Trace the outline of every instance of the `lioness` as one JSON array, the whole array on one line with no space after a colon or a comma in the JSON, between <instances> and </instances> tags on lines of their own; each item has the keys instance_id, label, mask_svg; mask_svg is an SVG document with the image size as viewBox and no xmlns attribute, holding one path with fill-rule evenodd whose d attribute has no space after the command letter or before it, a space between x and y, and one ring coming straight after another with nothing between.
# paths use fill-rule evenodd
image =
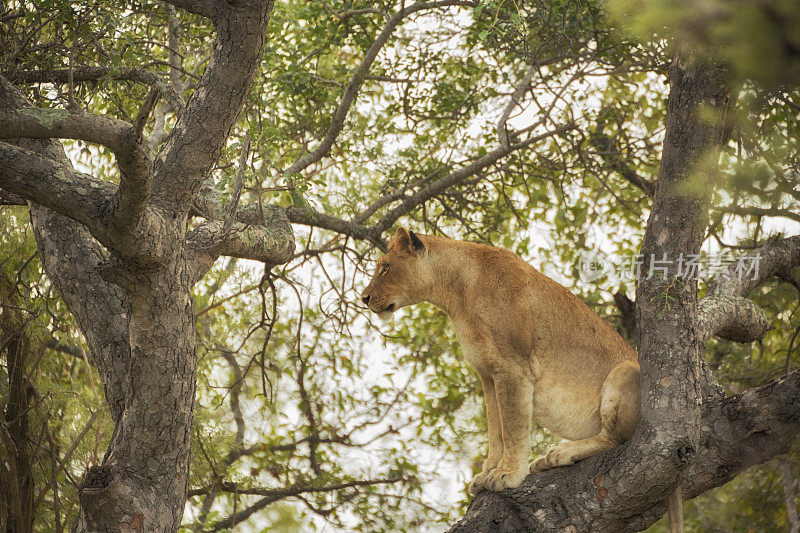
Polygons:
<instances>
[{"instance_id":1,"label":"lioness","mask_svg":"<svg viewBox=\"0 0 800 533\"><path fill-rule=\"evenodd\" d=\"M536 270L510 251L476 243L462 242L435 236L419 235L400 227L391 242L387 253L379 260L373 278L361 295L364 303L382 318L405 306L426 301L443 309L450 317L463 352L478 373L484 389L488 427L488 454L481 471L469 484L473 494L485 488L496 491L519 486L528 473L565 465L619 445L632 435L638 420L639 388L638 383L639 369L636 353L615 330L565 288ZM541 426L570 441L559 444L528 466L530 425L533 416Z\"/></svg>"}]
</instances>

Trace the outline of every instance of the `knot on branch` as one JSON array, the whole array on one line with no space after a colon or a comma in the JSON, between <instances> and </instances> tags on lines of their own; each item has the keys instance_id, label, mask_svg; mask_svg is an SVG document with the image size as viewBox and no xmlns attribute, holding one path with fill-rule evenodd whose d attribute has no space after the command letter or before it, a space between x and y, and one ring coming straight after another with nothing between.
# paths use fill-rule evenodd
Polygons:
<instances>
[{"instance_id":1,"label":"knot on branch","mask_svg":"<svg viewBox=\"0 0 800 533\"><path fill-rule=\"evenodd\" d=\"M767 318L763 310L749 299L736 296L709 296L699 301L698 318L698 324L702 335L706 338L716 335L721 338L736 342L751 342L761 339L768 330L769 326Z\"/></svg>"}]
</instances>

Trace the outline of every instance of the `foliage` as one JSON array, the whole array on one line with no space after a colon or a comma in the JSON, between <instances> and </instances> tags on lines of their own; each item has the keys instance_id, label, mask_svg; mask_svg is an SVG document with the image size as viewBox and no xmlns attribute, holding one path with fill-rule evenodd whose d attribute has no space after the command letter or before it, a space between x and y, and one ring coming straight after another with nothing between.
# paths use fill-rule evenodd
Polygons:
<instances>
[{"instance_id":1,"label":"foliage","mask_svg":"<svg viewBox=\"0 0 800 533\"><path fill-rule=\"evenodd\" d=\"M44 275L38 257L26 209L14 207L0 210L0 223L4 236L0 244L0 273L13 284L14 293L4 295L1 305L8 306L12 300L23 318L23 332L29 339L29 353L25 369L28 405L30 457L35 489L34 523L37 531L58 531L57 523L72 523L77 513L77 486L85 469L100 460L114 429L104 405L103 391L96 372L90 365L73 319L63 302ZM9 379L7 354L4 346L0 348L0 387L3 412L8 407ZM12 450L4 439L1 455L5 466ZM12 420L6 418L1 429L5 432ZM58 487L57 494L50 489Z\"/></svg>"},{"instance_id":2,"label":"foliage","mask_svg":"<svg viewBox=\"0 0 800 533\"><path fill-rule=\"evenodd\" d=\"M673 40L688 48L716 49L742 77L731 141L720 158L722 168L707 245L709 253L755 246L781 230L797 233L785 215L797 207L798 91L785 84L797 58L789 53L773 62L757 61L777 46L773 39L760 48L739 46L759 39L731 39L743 31L760 35L769 30L767 12L751 23L738 2L646 7L639 2L610 1L610 21L601 2L479 2L475 9L438 9L411 17L396 30L372 67L329 155L299 175L282 172L323 137L353 73L396 5L392 2L311 2L288 0L277 4L271 20L262 66L241 118L210 181L227 192L233 190L244 134L250 137L243 199L315 209L351 221L378 199L397 192L400 197L486 154L498 144L498 120L530 63L538 66L524 101L507 122L511 139L573 121L578 128L514 153L410 212L401 222L420 231L485 242L509 248L573 291L622 330L613 295L633 291L633 282L612 272L590 282L580 278L579 254L596 249L616 258L635 257L648 215L649 197L629 180L631 173L651 185L657 176L668 94L664 76ZM289 265L271 270L250 261L221 260L194 290L200 340L197 401L186 529L211 529L240 510L264 504L246 523L251 530L291 531L333 528L363 531L438 530L458 517L467 502L466 483L484 450L485 426L477 378L463 360L443 312L425 305L402 311L391 325L378 324L356 304L378 250L344 235L297 226L298 254ZM103 405L98 378L76 354L83 348L77 327L41 270L23 208L0 209L2 270L16 279L32 321L26 325L38 358L31 370L38 392L34 428L54 437L37 462L37 485L49 484L53 460L76 442L77 448L58 477L59 495L48 492L37 512L40 531L54 530L53 513L68 522L77 510L75 483L105 445L113 429L103 413L82 440L76 436ZM145 67L168 82L170 10L155 2L116 3L96 0L79 3L56 1L10 4L1 64L4 72L109 65L114 72ZM800 319L796 287L776 280L755 290L752 298L767 310L773 328L757 347L712 340L707 359L728 391L738 392L795 367ZM711 531L720 523L734 531L784 528L786 513L776 470L772 464L750 471L727 486L705 494L686 510L692 531ZM32 85L27 93L39 106L80 105L91 111L132 121L149 89L111 73L90 83ZM179 13L180 95L187 97L206 62L213 26L201 17ZM102 178L117 180L110 155L96 147L72 142L68 151L76 162L103 169ZM691 30L708 7L734 14L697 36ZM176 113L167 106L144 130L153 137L168 132ZM793 43L796 12L778 1L758 4L777 10ZM532 440L543 451L553 440L538 430ZM394 206L387 203L365 218L376 222Z\"/></svg>"}]
</instances>

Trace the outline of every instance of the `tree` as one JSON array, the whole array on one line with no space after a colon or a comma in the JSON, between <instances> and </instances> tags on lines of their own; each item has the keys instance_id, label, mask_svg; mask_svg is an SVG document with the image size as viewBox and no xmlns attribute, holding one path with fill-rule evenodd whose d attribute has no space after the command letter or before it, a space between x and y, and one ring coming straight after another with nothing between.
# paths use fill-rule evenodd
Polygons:
<instances>
[{"instance_id":1,"label":"tree","mask_svg":"<svg viewBox=\"0 0 800 533\"><path fill-rule=\"evenodd\" d=\"M466 369L445 355L452 342L441 316L424 306L396 324L384 343L404 353L397 364L409 384L373 385L364 397L325 385L326 376L364 372L351 324L363 315L348 296L373 247L383 249L385 233L402 218L417 227L496 242L545 264L569 265L592 238L587 230L593 223L611 227L619 253L641 248L643 258L697 254L704 241L727 238L723 216L758 217L747 236L762 256L758 280L718 283L699 298L697 285L685 283L671 270L638 286L633 317L643 369L643 420L634 438L622 449L529 479L519 490L478 496L456 529L644 528L662 514L665 495L681 482L686 496L696 495L781 452L796 434L795 373L731 397L724 396L701 356L710 337L746 342L764 337L770 320L749 300L773 274L790 281L800 255L797 237L764 242L762 217L797 218L785 199L796 199L796 148L780 136L795 126L794 95L740 68L749 85L711 58L684 54L674 61L665 40L635 40L621 33L597 4L516 6L451 0L394 4L227 2L197 1L131 4L124 14L111 2L14 4L1 17L7 27L0 80L0 186L5 204L27 204L44 267L81 328L104 389L114 431L101 464L90 467L80 487L79 529L177 529L187 497L199 498L197 527L228 528L291 496L321 517L337 517L337 505L313 497L331 493L363 517L391 497L382 528L399 527L387 516L418 490L417 465L403 456L405 436L379 476L346 476L338 449L366 445L353 437L365 427L375 428L369 439L394 435L418 420L422 440L451 450L457 412L476 389ZM271 389L289 376L300 419L296 437L260 434L267 441L250 445L242 406L257 399L268 410L287 400ZM213 264L221 256L261 261L261 280L234 291L261 311L227 317L221 289L237 263ZM192 430L198 373L203 378L201 398L230 405L231 444L211 446L209 431ZM553 245L545 250L524 237L533 220L553 224ZM232 477L247 468L272 471L280 488ZM572 287L601 311L608 310L608 288ZM377 413L352 421L342 414L372 402ZM224 518L209 518L213 506L225 494L232 511ZM735 348L711 340L718 369ZM220 368L232 376L223 395L213 391ZM409 394L410 383L423 376L430 381L421 395ZM716 173L732 177L715 192L706 183ZM783 337L772 344L786 350L787 369L795 347ZM793 323L775 311L776 337ZM312 284L320 284L319 303L302 297ZM408 487L405 493L376 493L384 485ZM281 296L277 283L297 294L296 304ZM71 161L90 163L90 175L79 172ZM83 141L64 150L54 138ZM669 81L669 105L664 104L663 77ZM403 405L418 414L401 421ZM759 180L740 179L755 168ZM194 441L190 491L189 449ZM316 278L304 270L317 261ZM214 36L210 54L202 42ZM643 215L653 201L646 230Z\"/></svg>"},{"instance_id":2,"label":"tree","mask_svg":"<svg viewBox=\"0 0 800 533\"><path fill-rule=\"evenodd\" d=\"M212 219L190 231L186 222L199 187L218 158L251 87L262 50L263 35L273 5L263 2L225 7L202 2L182 6L215 20L219 33L210 62L163 148L152 162L141 137L141 123L150 112L146 103L139 126L104 116L30 107L29 101L4 78L1 91L3 137L29 139L3 144L3 189L31 201L31 217L48 271L81 325L98 368L115 425L115 434L102 464L89 471L82 485L79 530L176 530L181 521L188 483L189 450L195 390L196 348L193 308L189 291L219 254L239 255L273 263L285 262L294 250L290 228L281 214L268 211L261 222L243 231L230 218ZM104 144L114 153L119 170L118 186L76 172L53 137L79 139Z\"/></svg>"}]
</instances>

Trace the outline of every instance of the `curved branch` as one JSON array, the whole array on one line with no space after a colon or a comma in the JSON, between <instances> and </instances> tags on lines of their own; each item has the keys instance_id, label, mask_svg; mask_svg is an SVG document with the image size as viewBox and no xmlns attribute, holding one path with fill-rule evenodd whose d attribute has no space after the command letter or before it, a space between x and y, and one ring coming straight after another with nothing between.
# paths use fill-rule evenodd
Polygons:
<instances>
[{"instance_id":1,"label":"curved branch","mask_svg":"<svg viewBox=\"0 0 800 533\"><path fill-rule=\"evenodd\" d=\"M75 172L60 143L51 138L35 139L23 137L14 140L13 144L0 142L0 161L0 188L68 217L82 224L106 249L119 258L129 259L133 258L147 263L174 252L174 246L167 245L164 239L165 228L163 216L151 209L142 209L141 220L137 227L121 225L117 216L126 206L116 209L125 193L124 188ZM30 104L23 94L5 79L0 76L0 113L27 109ZM38 116L34 113L30 115L16 114L23 117ZM152 246L153 242L161 242L162 246Z\"/></svg>"},{"instance_id":2,"label":"curved branch","mask_svg":"<svg viewBox=\"0 0 800 533\"><path fill-rule=\"evenodd\" d=\"M292 258L294 251L294 238L288 220L284 219L286 224L281 227L277 225L267 226L251 226L235 222L226 232L224 228L224 222L216 220L203 223L190 231L187 237L189 248L216 256L227 256L260 261L273 265L285 263Z\"/></svg>"},{"instance_id":3,"label":"curved branch","mask_svg":"<svg viewBox=\"0 0 800 533\"><path fill-rule=\"evenodd\" d=\"M116 191L116 187L111 184L95 180L85 175L74 173L60 162L44 157L33 151L0 141L0 187L6 191L58 212L92 229L93 233L103 234L107 230L104 223L106 210Z\"/></svg>"},{"instance_id":4,"label":"curved branch","mask_svg":"<svg viewBox=\"0 0 800 533\"><path fill-rule=\"evenodd\" d=\"M110 148L114 153L121 172L120 183L109 219L121 227L135 225L142 216L149 197L151 184L150 177L151 161L147 151L140 141L132 124L104 116L85 113L73 113L63 110L34 108L0 109L0 138L64 138L94 142Z\"/></svg>"},{"instance_id":5,"label":"curved branch","mask_svg":"<svg viewBox=\"0 0 800 533\"><path fill-rule=\"evenodd\" d=\"M249 222L243 223L240 218L234 223L212 218L191 230L187 236L187 250L194 258L193 279L198 280L203 276L219 256L226 256L257 260L272 265L282 264L290 260L293 256L295 244L293 231L283 208L266 204L256 217L244 218Z\"/></svg>"},{"instance_id":6,"label":"curved branch","mask_svg":"<svg viewBox=\"0 0 800 533\"><path fill-rule=\"evenodd\" d=\"M732 296L708 296L700 300L698 307L698 328L704 341L715 335L727 340L743 343L750 342L760 339L767 332L769 325L765 313L760 307L750 300L742 297Z\"/></svg>"},{"instance_id":7,"label":"curved branch","mask_svg":"<svg viewBox=\"0 0 800 533\"><path fill-rule=\"evenodd\" d=\"M752 290L771 276L785 274L792 268L800 264L800 235L777 240L751 252L741 259L751 258L757 265L757 274L753 276L734 276L736 265L731 265L730 275L719 277L710 288L709 293L716 295L745 296Z\"/></svg>"},{"instance_id":8,"label":"curved branch","mask_svg":"<svg viewBox=\"0 0 800 533\"><path fill-rule=\"evenodd\" d=\"M751 252L730 265L727 275L718 277L709 289L707 296L700 300L698 308L698 328L704 341L714 335L738 342L750 342L760 339L768 329L768 322L763 310L746 297L748 293L768 278L775 275L785 275L800 264L800 236L777 240Z\"/></svg>"}]
</instances>

